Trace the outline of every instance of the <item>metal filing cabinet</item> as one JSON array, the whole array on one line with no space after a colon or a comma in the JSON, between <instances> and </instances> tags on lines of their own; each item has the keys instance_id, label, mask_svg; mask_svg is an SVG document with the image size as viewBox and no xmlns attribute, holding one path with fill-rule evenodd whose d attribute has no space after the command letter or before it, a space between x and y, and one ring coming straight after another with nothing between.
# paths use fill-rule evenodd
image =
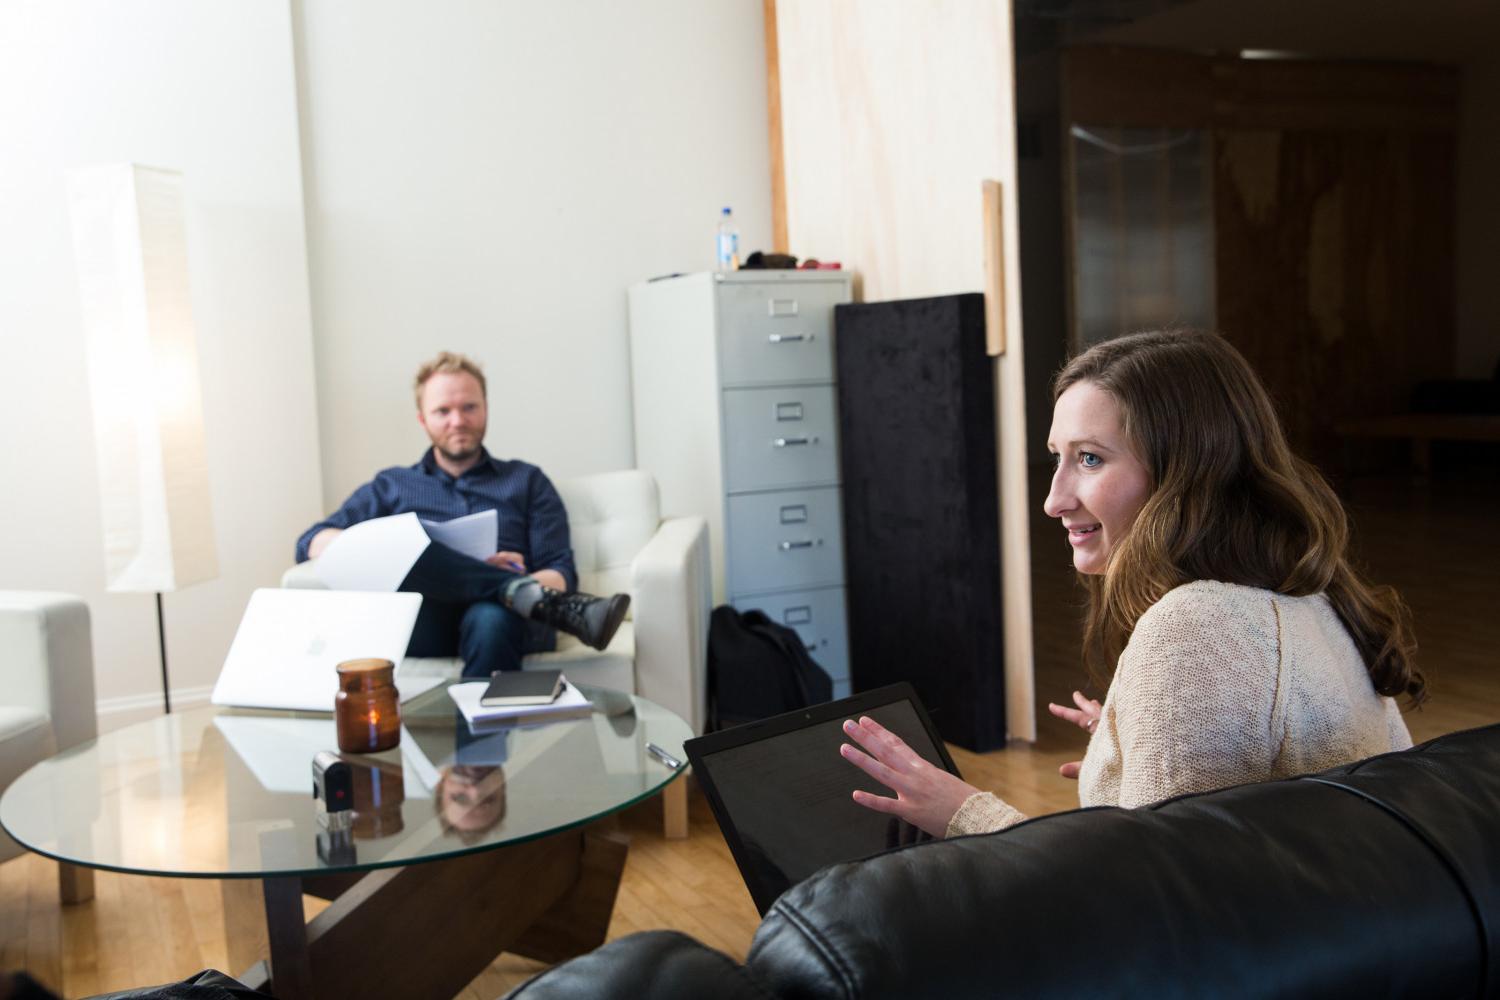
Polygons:
<instances>
[{"instance_id":1,"label":"metal filing cabinet","mask_svg":"<svg viewBox=\"0 0 1500 1000\"><path fill-rule=\"evenodd\" d=\"M629 290L631 354L636 466L653 474L660 488L663 516L698 514L709 520L716 604L729 603L742 610L757 608L797 631L818 663L833 676L835 698L849 694L841 499L833 344L833 307L851 300L850 275L835 271L742 271L673 276L636 285Z\"/></svg>"}]
</instances>

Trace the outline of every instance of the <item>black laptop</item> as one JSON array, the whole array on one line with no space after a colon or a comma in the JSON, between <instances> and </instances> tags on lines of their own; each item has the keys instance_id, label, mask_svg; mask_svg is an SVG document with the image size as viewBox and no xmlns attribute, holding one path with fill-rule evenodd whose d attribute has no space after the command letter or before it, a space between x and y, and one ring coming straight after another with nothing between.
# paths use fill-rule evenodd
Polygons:
<instances>
[{"instance_id":1,"label":"black laptop","mask_svg":"<svg viewBox=\"0 0 1500 1000\"><path fill-rule=\"evenodd\" d=\"M888 796L893 793L840 756L839 746L849 741L841 729L844 720L867 715L903 739L924 759L956 775L957 769L910 684L901 683L688 740L684 747L758 910L763 915L782 892L829 864L863 858L891 847L930 838L898 819L857 805L850 795L856 788Z\"/></svg>"}]
</instances>

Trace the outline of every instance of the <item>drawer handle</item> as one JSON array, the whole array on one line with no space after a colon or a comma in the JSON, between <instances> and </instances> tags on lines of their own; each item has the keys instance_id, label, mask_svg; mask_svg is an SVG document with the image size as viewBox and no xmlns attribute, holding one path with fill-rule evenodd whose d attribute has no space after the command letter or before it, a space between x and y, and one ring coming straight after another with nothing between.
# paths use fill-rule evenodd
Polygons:
<instances>
[{"instance_id":1,"label":"drawer handle","mask_svg":"<svg viewBox=\"0 0 1500 1000\"><path fill-rule=\"evenodd\" d=\"M818 440L817 436L808 437L805 436L801 437L787 437L777 438L773 440L773 446L777 448L783 448L797 446L805 446L811 444L815 444Z\"/></svg>"},{"instance_id":2,"label":"drawer handle","mask_svg":"<svg viewBox=\"0 0 1500 1000\"><path fill-rule=\"evenodd\" d=\"M783 505L779 510L779 519L782 524L804 523L808 521L808 509L806 505Z\"/></svg>"},{"instance_id":3,"label":"drawer handle","mask_svg":"<svg viewBox=\"0 0 1500 1000\"><path fill-rule=\"evenodd\" d=\"M788 625L796 625L807 624L812 621L812 614L810 606L787 607L783 613L783 622Z\"/></svg>"},{"instance_id":4,"label":"drawer handle","mask_svg":"<svg viewBox=\"0 0 1500 1000\"><path fill-rule=\"evenodd\" d=\"M773 333L768 335L768 341L773 344L801 342L812 342L815 338L813 334L787 334Z\"/></svg>"},{"instance_id":5,"label":"drawer handle","mask_svg":"<svg viewBox=\"0 0 1500 1000\"><path fill-rule=\"evenodd\" d=\"M821 540L805 540L785 541L779 543L780 550L784 551L788 551L800 549L806 549L822 544Z\"/></svg>"}]
</instances>

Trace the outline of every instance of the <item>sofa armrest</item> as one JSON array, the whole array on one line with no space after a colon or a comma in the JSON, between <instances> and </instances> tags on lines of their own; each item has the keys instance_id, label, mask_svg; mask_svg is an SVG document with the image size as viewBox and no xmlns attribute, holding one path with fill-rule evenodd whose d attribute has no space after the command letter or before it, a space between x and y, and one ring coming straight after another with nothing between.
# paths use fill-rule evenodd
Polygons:
<instances>
[{"instance_id":1,"label":"sofa armrest","mask_svg":"<svg viewBox=\"0 0 1500 1000\"><path fill-rule=\"evenodd\" d=\"M285 571L281 579L281 587L285 589L328 589L317 574L314 560L308 560L294 565Z\"/></svg>"},{"instance_id":2,"label":"sofa armrest","mask_svg":"<svg viewBox=\"0 0 1500 1000\"><path fill-rule=\"evenodd\" d=\"M84 601L72 595L52 592L0 591L0 649L3 653L7 683L5 702L30 708L50 716L58 750L66 749L98 736L89 610Z\"/></svg>"},{"instance_id":3,"label":"sofa armrest","mask_svg":"<svg viewBox=\"0 0 1500 1000\"><path fill-rule=\"evenodd\" d=\"M634 600L636 693L667 708L689 722L696 734L702 732L706 711L706 661L711 592L707 523L701 516L666 519L631 564L631 590Z\"/></svg>"}]
</instances>

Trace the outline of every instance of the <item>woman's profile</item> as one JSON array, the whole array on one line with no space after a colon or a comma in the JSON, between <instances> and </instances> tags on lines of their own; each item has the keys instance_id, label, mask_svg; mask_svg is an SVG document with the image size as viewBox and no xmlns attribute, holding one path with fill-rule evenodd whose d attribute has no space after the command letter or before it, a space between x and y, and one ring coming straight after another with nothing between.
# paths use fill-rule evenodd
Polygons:
<instances>
[{"instance_id":1,"label":"woman's profile","mask_svg":"<svg viewBox=\"0 0 1500 1000\"><path fill-rule=\"evenodd\" d=\"M1412 745L1393 698L1425 699L1425 681L1416 666L1408 611L1394 590L1368 585L1349 564L1347 519L1339 500L1318 471L1292 453L1266 391L1244 358L1217 334L1173 330L1130 335L1096 345L1067 363L1054 382L1054 419L1047 444L1057 463L1044 511L1060 521L1089 596L1083 646L1091 672L1112 677L1102 705L1074 692L1075 708L1048 707L1092 734L1084 759L1061 770L1078 779L1082 805L1140 806L1180 794L1305 773ZM871 719L847 720L845 734L867 753L845 743L842 756L897 793L894 797L854 792L862 806L898 816L935 835L985 832L1012 825L1025 817L1001 799L926 763Z\"/></svg>"}]
</instances>

